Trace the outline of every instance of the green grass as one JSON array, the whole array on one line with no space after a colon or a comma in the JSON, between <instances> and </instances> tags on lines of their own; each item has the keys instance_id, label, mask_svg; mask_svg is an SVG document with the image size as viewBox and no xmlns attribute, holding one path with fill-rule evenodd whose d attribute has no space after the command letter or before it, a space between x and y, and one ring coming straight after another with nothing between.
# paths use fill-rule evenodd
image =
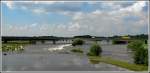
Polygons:
<instances>
[{"instance_id":1,"label":"green grass","mask_svg":"<svg viewBox=\"0 0 150 73\"><path fill-rule=\"evenodd\" d=\"M25 44L26 46L27 42L16 42L18 43L14 42L16 43L12 42L8 42L10 43L3 43L2 46L2 51L5 52L20 51L23 51L24 50L23 46L24 47Z\"/></svg>"},{"instance_id":2,"label":"green grass","mask_svg":"<svg viewBox=\"0 0 150 73\"><path fill-rule=\"evenodd\" d=\"M23 51L24 50L23 46L26 44L12 44L8 43L10 44L2 44L2 51L4 52L17 51Z\"/></svg>"},{"instance_id":3,"label":"green grass","mask_svg":"<svg viewBox=\"0 0 150 73\"><path fill-rule=\"evenodd\" d=\"M134 64L130 64L126 62L112 59L113 58L107 57L103 57L93 56L89 56L89 60L93 60L106 63L118 66L124 68L129 69L127 70L138 71L148 71L148 66L140 65Z\"/></svg>"},{"instance_id":4,"label":"green grass","mask_svg":"<svg viewBox=\"0 0 150 73\"><path fill-rule=\"evenodd\" d=\"M83 53L84 52L80 49L82 48L74 48L76 49L72 49L71 52L79 53Z\"/></svg>"},{"instance_id":5,"label":"green grass","mask_svg":"<svg viewBox=\"0 0 150 73\"><path fill-rule=\"evenodd\" d=\"M22 47L28 44L30 44L30 41L8 41L7 43L3 43L2 41L2 46L1 50L4 52L15 51L23 51L25 49Z\"/></svg>"}]
</instances>

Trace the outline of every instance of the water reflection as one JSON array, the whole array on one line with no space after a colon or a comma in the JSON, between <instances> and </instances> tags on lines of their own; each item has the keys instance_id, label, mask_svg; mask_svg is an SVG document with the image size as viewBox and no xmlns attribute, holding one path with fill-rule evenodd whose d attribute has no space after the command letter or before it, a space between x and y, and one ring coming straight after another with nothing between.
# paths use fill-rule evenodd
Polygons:
<instances>
[{"instance_id":1,"label":"water reflection","mask_svg":"<svg viewBox=\"0 0 150 73\"><path fill-rule=\"evenodd\" d=\"M70 46L62 46L65 48L61 50L51 51L48 50L59 46L65 45L67 44L58 44L54 45L50 44L39 44L35 45L35 44L33 45L28 45L24 47L26 49L22 52L7 52L7 54L6 56L2 56L3 63L2 67L4 71L53 71L58 70L56 71L64 70L62 71L75 70L81 70L81 71L85 70L89 71L90 70L101 70L101 71L105 70L110 71L117 70L119 71L124 70L126 69L120 69L119 67L115 67L107 64L103 64L97 61L93 60L88 61L90 60L88 58L86 55L87 51L88 53L89 47L92 45L87 44L80 46L74 46L76 47ZM118 48L117 46L102 44L101 44L103 51L102 56L110 56L116 54L117 56L116 52L117 52L126 53L124 49L123 50L124 46L119 45ZM70 52L70 50L78 47L83 48L84 54L80 55L75 53ZM120 54L120 57L116 56L114 57L118 58L122 57ZM120 50L119 52L118 50L119 48ZM115 48L116 50L115 52ZM125 56L127 56L126 54ZM108 69L109 68L111 69Z\"/></svg>"},{"instance_id":2,"label":"water reflection","mask_svg":"<svg viewBox=\"0 0 150 73\"><path fill-rule=\"evenodd\" d=\"M101 61L95 60L89 60L91 64L99 64L100 62Z\"/></svg>"}]
</instances>

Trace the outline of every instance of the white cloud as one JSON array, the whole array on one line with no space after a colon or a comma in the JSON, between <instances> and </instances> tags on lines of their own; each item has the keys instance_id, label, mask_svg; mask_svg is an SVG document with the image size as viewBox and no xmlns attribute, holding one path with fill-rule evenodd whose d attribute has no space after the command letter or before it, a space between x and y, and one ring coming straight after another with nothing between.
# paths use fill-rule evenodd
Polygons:
<instances>
[{"instance_id":1,"label":"white cloud","mask_svg":"<svg viewBox=\"0 0 150 73\"><path fill-rule=\"evenodd\" d=\"M14 7L14 2L12 1L2 1L2 3L6 4L7 7L11 9L15 8Z\"/></svg>"},{"instance_id":2,"label":"white cloud","mask_svg":"<svg viewBox=\"0 0 150 73\"><path fill-rule=\"evenodd\" d=\"M97 10L91 13L95 14L99 14L103 13L99 10Z\"/></svg>"},{"instance_id":3,"label":"white cloud","mask_svg":"<svg viewBox=\"0 0 150 73\"><path fill-rule=\"evenodd\" d=\"M54 4L58 1L32 1L36 4Z\"/></svg>"},{"instance_id":4,"label":"white cloud","mask_svg":"<svg viewBox=\"0 0 150 73\"><path fill-rule=\"evenodd\" d=\"M73 18L74 20L78 19L82 19L83 15L82 17L83 13L81 12L77 12L73 14Z\"/></svg>"},{"instance_id":5,"label":"white cloud","mask_svg":"<svg viewBox=\"0 0 150 73\"><path fill-rule=\"evenodd\" d=\"M31 27L35 27L39 24L36 23L34 23L29 26Z\"/></svg>"},{"instance_id":6,"label":"white cloud","mask_svg":"<svg viewBox=\"0 0 150 73\"><path fill-rule=\"evenodd\" d=\"M75 26L77 22L80 25L77 25L81 28L77 30L81 32L77 32L79 33L82 33L83 35L83 33L95 35L99 35L104 36L102 35L108 36L108 35L110 36L116 34L120 35L127 34L134 34L143 33L147 33L148 21L148 17L145 15L144 14L142 10L145 5L145 2L137 2L132 5L128 7L121 10L112 11L108 12L103 12L99 10L94 11L91 13L82 13L74 15L72 23L73 25L70 26ZM140 19L137 21L127 21L123 19L127 16L136 16ZM142 29L146 28L145 29L145 30Z\"/></svg>"},{"instance_id":7,"label":"white cloud","mask_svg":"<svg viewBox=\"0 0 150 73\"><path fill-rule=\"evenodd\" d=\"M47 11L44 10L46 9L41 8L35 9L34 9L31 11L37 14L47 14Z\"/></svg>"},{"instance_id":8,"label":"white cloud","mask_svg":"<svg viewBox=\"0 0 150 73\"><path fill-rule=\"evenodd\" d=\"M138 12L142 11L142 9L145 5L146 7L146 1L139 1L135 3L131 6L124 8L120 9L120 11L125 11L134 12Z\"/></svg>"},{"instance_id":9,"label":"white cloud","mask_svg":"<svg viewBox=\"0 0 150 73\"><path fill-rule=\"evenodd\" d=\"M73 23L75 24L70 24L70 26L68 28L69 31L72 31L79 32L78 29L79 31L80 27L79 23Z\"/></svg>"},{"instance_id":10,"label":"white cloud","mask_svg":"<svg viewBox=\"0 0 150 73\"><path fill-rule=\"evenodd\" d=\"M106 36L117 35L130 34L147 33L148 21L148 16L145 15L142 10L145 5L145 2L141 1L138 1L129 6L124 7L120 7L122 6L118 4L117 6L113 3L104 3L103 5L110 7L113 7L110 9L115 9L111 11L103 11L99 9L96 10L88 13L85 13L80 11L76 12L66 11L59 11L58 9L58 13L61 14L68 15L72 17L72 21L68 22L68 24L42 24L41 22L40 26L38 23L34 23L30 25L18 26L10 26L10 28L7 27L9 26L4 26L3 29L4 32L3 35L51 35L62 36L66 36L85 35L90 34L88 35ZM46 9L40 8L36 8L32 10L35 13L40 14L47 13ZM126 21L123 19L127 16L135 16L139 18L139 20L137 21ZM50 3L48 4L51 4L56 3L54 2ZM142 30L145 28L146 28L144 31ZM38 4L39 2L35 3Z\"/></svg>"},{"instance_id":11,"label":"white cloud","mask_svg":"<svg viewBox=\"0 0 150 73\"><path fill-rule=\"evenodd\" d=\"M106 8L107 9L108 8L112 10L116 10L120 8L121 8L121 3L113 2L115 1L112 1L108 2L102 2L101 6L102 8Z\"/></svg>"}]
</instances>

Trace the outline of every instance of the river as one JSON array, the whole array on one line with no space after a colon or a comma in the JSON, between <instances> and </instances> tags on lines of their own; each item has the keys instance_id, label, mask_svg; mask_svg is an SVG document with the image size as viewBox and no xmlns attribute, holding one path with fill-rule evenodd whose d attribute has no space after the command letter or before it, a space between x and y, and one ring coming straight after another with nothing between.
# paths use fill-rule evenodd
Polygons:
<instances>
[{"instance_id":1,"label":"river","mask_svg":"<svg viewBox=\"0 0 150 73\"><path fill-rule=\"evenodd\" d=\"M71 49L76 47L69 46L71 45L69 44L55 44L57 45L49 44L37 44L33 45L26 45L24 48L26 49L22 52L7 53L7 54L5 57L3 54L2 59L2 70L5 71L126 71L127 69L122 68L112 65L104 63L94 64L90 63L90 62L87 57L86 54L88 51L90 46L91 45L87 44L80 46L75 46L78 47L83 48L83 49L85 53L82 55L70 52ZM132 59L130 55L127 52L126 45L116 45L106 44L102 44L101 46L103 50L102 56L108 56L112 57L116 59L127 61L132 63Z\"/></svg>"}]
</instances>

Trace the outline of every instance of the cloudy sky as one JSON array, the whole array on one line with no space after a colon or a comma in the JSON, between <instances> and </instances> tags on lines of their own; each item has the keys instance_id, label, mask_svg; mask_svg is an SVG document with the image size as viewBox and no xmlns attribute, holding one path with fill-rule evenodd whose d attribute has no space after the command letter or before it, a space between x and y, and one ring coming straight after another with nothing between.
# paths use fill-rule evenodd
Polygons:
<instances>
[{"instance_id":1,"label":"cloudy sky","mask_svg":"<svg viewBox=\"0 0 150 73\"><path fill-rule=\"evenodd\" d=\"M83 35L104 36L122 35L135 34L144 34L148 33L148 2L142 1L122 2L124 1L118 2L113 1L93 2L70 2L58 1L60 2L52 1L27 1L21 2L3 1L2 4L2 35L5 36L68 36Z\"/></svg>"}]
</instances>

